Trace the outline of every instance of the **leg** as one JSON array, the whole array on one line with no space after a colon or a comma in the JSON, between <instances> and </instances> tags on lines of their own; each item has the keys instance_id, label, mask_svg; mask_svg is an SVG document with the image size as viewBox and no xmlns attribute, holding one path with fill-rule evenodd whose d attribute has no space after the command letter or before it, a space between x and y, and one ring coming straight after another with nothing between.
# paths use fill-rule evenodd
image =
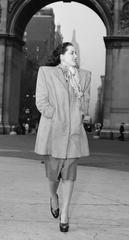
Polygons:
<instances>
[{"instance_id":1,"label":"leg","mask_svg":"<svg viewBox=\"0 0 129 240\"><path fill-rule=\"evenodd\" d=\"M53 209L57 209L59 207L58 205L57 192L59 184L59 181L57 180L58 176L59 162L59 160L51 156L46 156L45 160L45 164L46 176L48 178L48 182L50 194L51 202L52 200L52 205Z\"/></svg>"},{"instance_id":2,"label":"leg","mask_svg":"<svg viewBox=\"0 0 129 240\"><path fill-rule=\"evenodd\" d=\"M59 181L53 181L49 179L49 184L50 196L52 199L52 205L54 209L56 209L60 206L58 206L57 195L56 195L59 184Z\"/></svg>"},{"instance_id":3,"label":"leg","mask_svg":"<svg viewBox=\"0 0 129 240\"><path fill-rule=\"evenodd\" d=\"M122 141L124 141L124 133L122 133Z\"/></svg>"},{"instance_id":4,"label":"leg","mask_svg":"<svg viewBox=\"0 0 129 240\"><path fill-rule=\"evenodd\" d=\"M77 169L77 158L70 158L64 161L64 165L62 173L62 184L63 200L62 210L61 217L61 222L63 223L67 223L68 221L69 213L69 209L72 196L74 185L75 179L76 181Z\"/></svg>"},{"instance_id":5,"label":"leg","mask_svg":"<svg viewBox=\"0 0 129 240\"><path fill-rule=\"evenodd\" d=\"M69 208L72 195L73 192L74 182L73 180L62 180L62 184L63 196L63 203L61 217L61 222L64 223L68 222L68 220Z\"/></svg>"}]
</instances>

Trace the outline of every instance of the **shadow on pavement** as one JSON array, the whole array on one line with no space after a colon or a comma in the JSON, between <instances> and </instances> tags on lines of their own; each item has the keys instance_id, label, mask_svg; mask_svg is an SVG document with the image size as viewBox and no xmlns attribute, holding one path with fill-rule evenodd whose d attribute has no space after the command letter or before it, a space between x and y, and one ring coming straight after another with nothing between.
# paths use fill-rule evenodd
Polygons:
<instances>
[{"instance_id":1,"label":"shadow on pavement","mask_svg":"<svg viewBox=\"0 0 129 240\"><path fill-rule=\"evenodd\" d=\"M125 155L109 155L111 154L103 155L99 155L90 154L92 155L84 159L82 158L78 160L79 165L91 167L104 168L116 170L123 171L129 171L129 157Z\"/></svg>"},{"instance_id":2,"label":"shadow on pavement","mask_svg":"<svg viewBox=\"0 0 129 240\"><path fill-rule=\"evenodd\" d=\"M103 139L95 140L91 137L93 136L88 136L91 155L88 157L79 159L78 164L83 166L98 167L104 168L113 169L121 171L129 171L129 141L122 142L120 141L105 140ZM40 155L34 153L34 148L36 135L14 136L4 135L0 135L0 156L8 157L12 157L37 160L42 161L43 157Z\"/></svg>"},{"instance_id":3,"label":"shadow on pavement","mask_svg":"<svg viewBox=\"0 0 129 240\"><path fill-rule=\"evenodd\" d=\"M78 161L78 165L91 167L104 168L116 170L123 171L129 171L129 157L125 155L115 155L111 154L106 155L102 154L94 154L90 153L92 154L88 157L79 159ZM17 158L30 159L42 161L43 159L43 157L42 156L29 151L11 151L7 150L9 151L0 151L0 156L7 157L13 157Z\"/></svg>"}]
</instances>

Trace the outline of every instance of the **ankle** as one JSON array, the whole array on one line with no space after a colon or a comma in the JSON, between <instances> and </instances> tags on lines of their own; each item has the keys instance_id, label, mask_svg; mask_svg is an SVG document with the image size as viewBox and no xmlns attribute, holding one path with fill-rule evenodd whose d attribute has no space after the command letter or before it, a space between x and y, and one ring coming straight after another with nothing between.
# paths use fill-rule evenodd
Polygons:
<instances>
[{"instance_id":1,"label":"ankle","mask_svg":"<svg viewBox=\"0 0 129 240\"><path fill-rule=\"evenodd\" d=\"M68 213L66 212L62 212L60 217L61 223L67 223L69 218L68 215Z\"/></svg>"},{"instance_id":2,"label":"ankle","mask_svg":"<svg viewBox=\"0 0 129 240\"><path fill-rule=\"evenodd\" d=\"M55 209L59 207L58 196L56 193L55 195L51 195L51 200L53 208L55 208Z\"/></svg>"}]
</instances>

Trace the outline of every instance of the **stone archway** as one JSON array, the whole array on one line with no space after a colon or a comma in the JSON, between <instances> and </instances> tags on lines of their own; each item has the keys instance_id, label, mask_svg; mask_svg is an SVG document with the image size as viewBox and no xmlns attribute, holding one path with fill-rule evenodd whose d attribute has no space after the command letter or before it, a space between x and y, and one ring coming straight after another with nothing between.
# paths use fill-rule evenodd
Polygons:
<instances>
[{"instance_id":1,"label":"stone archway","mask_svg":"<svg viewBox=\"0 0 129 240\"><path fill-rule=\"evenodd\" d=\"M129 109L128 105L129 99L128 95L129 83L128 79L129 73L128 65L129 61L129 10L129 0L88 0L83 2L81 0L80 2L92 9L98 14L104 23L106 28L107 34L104 38L106 49L106 65L104 91L103 112L103 123L104 127L103 134L107 133L107 130L113 129L116 130L121 121L128 122ZM1 0L1 17L0 28L1 32L0 37L0 51L2 58L0 65L0 72L1 78L0 83L2 87L0 94L0 119L1 129L5 129L5 133L9 132L10 125L14 124L14 125L18 124L18 111L19 107L18 103L19 93L19 88L21 75L20 68L22 47L24 43L22 39L25 28L30 19L39 9L55 1L41 0L37 0L35 5L35 0ZM67 0L63 2L71 2Z\"/></svg>"},{"instance_id":2,"label":"stone archway","mask_svg":"<svg viewBox=\"0 0 129 240\"><path fill-rule=\"evenodd\" d=\"M8 21L8 29L7 29L9 33L15 35L21 39L24 32L24 30L31 17L40 9L45 6L55 1L53 1L43 0L45 1L40 0L36 1L36 7L35 4L34 0L28 1L30 0L26 1L22 1L20 5L17 6L19 7L15 9L15 14L10 14ZM103 1L101 0L96 1L94 0L89 0L85 3L84 1L84 5L87 6L96 12L100 17L104 23L106 27L107 31L107 35L111 35L113 31L113 21L112 17L113 1L111 0L106 0L103 4ZM80 1L81 5L82 3L82 1ZM64 1L64 3L66 2L68 1ZM77 2L79 3L79 1L75 1ZM24 18L24 22L23 20Z\"/></svg>"}]
</instances>

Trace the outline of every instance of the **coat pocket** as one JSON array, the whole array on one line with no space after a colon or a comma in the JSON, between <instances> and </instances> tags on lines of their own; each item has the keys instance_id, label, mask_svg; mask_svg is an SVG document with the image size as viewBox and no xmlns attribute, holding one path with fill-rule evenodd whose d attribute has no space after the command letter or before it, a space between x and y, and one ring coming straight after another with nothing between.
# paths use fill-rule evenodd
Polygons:
<instances>
[{"instance_id":1,"label":"coat pocket","mask_svg":"<svg viewBox=\"0 0 129 240\"><path fill-rule=\"evenodd\" d=\"M52 120L54 113L55 109L52 105L48 105L48 107L47 105L43 112L43 116L47 118L51 118Z\"/></svg>"}]
</instances>

